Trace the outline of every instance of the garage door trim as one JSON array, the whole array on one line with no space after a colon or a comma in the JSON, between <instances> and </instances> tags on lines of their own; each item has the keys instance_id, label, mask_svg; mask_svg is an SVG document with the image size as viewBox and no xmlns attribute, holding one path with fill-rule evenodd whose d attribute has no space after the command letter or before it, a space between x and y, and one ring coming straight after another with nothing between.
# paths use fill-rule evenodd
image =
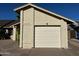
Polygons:
<instances>
[{"instance_id":1,"label":"garage door trim","mask_svg":"<svg viewBox=\"0 0 79 59\"><path fill-rule=\"evenodd\" d=\"M62 25L35 25L34 28L37 27L60 27Z\"/></svg>"}]
</instances>

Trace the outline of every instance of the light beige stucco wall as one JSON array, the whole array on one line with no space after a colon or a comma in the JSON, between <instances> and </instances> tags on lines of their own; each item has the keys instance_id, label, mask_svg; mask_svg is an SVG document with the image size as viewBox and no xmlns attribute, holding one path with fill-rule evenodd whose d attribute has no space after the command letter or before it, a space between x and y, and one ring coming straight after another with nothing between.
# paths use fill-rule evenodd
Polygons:
<instances>
[{"instance_id":1,"label":"light beige stucco wall","mask_svg":"<svg viewBox=\"0 0 79 59\"><path fill-rule=\"evenodd\" d=\"M68 27L66 22L62 20L60 20L61 26L61 35L60 33L61 39L61 44L62 48L68 48L68 28L66 27Z\"/></svg>"},{"instance_id":2,"label":"light beige stucco wall","mask_svg":"<svg viewBox=\"0 0 79 59\"><path fill-rule=\"evenodd\" d=\"M35 25L46 25L47 22L49 25L60 25L60 20L54 17L44 13L37 10L35 10Z\"/></svg>"},{"instance_id":3,"label":"light beige stucco wall","mask_svg":"<svg viewBox=\"0 0 79 59\"><path fill-rule=\"evenodd\" d=\"M61 47L64 48L68 48L68 36L66 35L68 35L67 31L68 33L67 28L67 24L63 19L59 19L44 13L39 11L35 10L35 25L46 25L47 22L49 26L50 25L61 25L61 33L60 31L61 35L60 33L61 39L60 37L61 41Z\"/></svg>"},{"instance_id":4,"label":"light beige stucco wall","mask_svg":"<svg viewBox=\"0 0 79 59\"><path fill-rule=\"evenodd\" d=\"M24 16L23 20L24 18L23 23L23 48L32 48L33 46L33 8L31 8L27 10L24 10L24 15L23 18Z\"/></svg>"},{"instance_id":5,"label":"light beige stucco wall","mask_svg":"<svg viewBox=\"0 0 79 59\"><path fill-rule=\"evenodd\" d=\"M60 33L61 37L61 47L64 48L68 48L68 38L67 34L68 36L67 31L67 23L63 20L61 20L57 18L44 13L36 10L33 9L35 8L29 8L31 9L24 10L23 14L25 15L21 17L23 17L23 26L22 24L23 28L23 48L32 48L33 46L33 44L34 40L33 42L34 38L34 25L46 25L48 22L48 25L61 25L61 35ZM20 40L21 40L21 39L20 38Z\"/></svg>"}]
</instances>

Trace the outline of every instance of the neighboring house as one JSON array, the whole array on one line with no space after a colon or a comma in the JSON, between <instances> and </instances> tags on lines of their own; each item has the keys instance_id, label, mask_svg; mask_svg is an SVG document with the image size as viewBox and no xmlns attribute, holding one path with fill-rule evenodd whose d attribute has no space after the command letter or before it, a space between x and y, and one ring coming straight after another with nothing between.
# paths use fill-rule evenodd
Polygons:
<instances>
[{"instance_id":1,"label":"neighboring house","mask_svg":"<svg viewBox=\"0 0 79 59\"><path fill-rule=\"evenodd\" d=\"M11 33L13 33L12 38L15 42L16 40L19 45L20 37L20 20L16 20L13 22L14 23L9 26L13 28L13 32Z\"/></svg>"},{"instance_id":2,"label":"neighboring house","mask_svg":"<svg viewBox=\"0 0 79 59\"><path fill-rule=\"evenodd\" d=\"M69 39L77 39L77 33L76 26L72 25L71 24L68 28L68 31Z\"/></svg>"},{"instance_id":3,"label":"neighboring house","mask_svg":"<svg viewBox=\"0 0 79 59\"><path fill-rule=\"evenodd\" d=\"M11 39L10 36L12 33L12 29L13 28L9 27L9 23L13 22L13 20L0 20L0 40L9 39Z\"/></svg>"},{"instance_id":4,"label":"neighboring house","mask_svg":"<svg viewBox=\"0 0 79 59\"><path fill-rule=\"evenodd\" d=\"M17 24L12 25L14 30L13 31L14 35L13 33L13 40L16 40L16 34L17 30L16 32L17 28L19 31L18 30L19 35L18 33L19 37L18 35L19 39L19 46L22 48L28 48L26 49L33 48L68 48L68 39L70 39L70 35L68 34L71 29L67 28L71 25L73 25L77 26L77 23L74 21L62 16L57 14L44 9L32 4L27 4L18 8L14 9L20 16L20 22L16 23Z\"/></svg>"},{"instance_id":5,"label":"neighboring house","mask_svg":"<svg viewBox=\"0 0 79 59\"><path fill-rule=\"evenodd\" d=\"M79 26L77 27L75 29L76 33L76 37L79 41ZM79 21L76 21L78 24L79 25Z\"/></svg>"},{"instance_id":6,"label":"neighboring house","mask_svg":"<svg viewBox=\"0 0 79 59\"><path fill-rule=\"evenodd\" d=\"M2 40L6 39L4 40L8 39L12 39L13 32L13 28L10 26L18 22L18 20L0 20L0 39Z\"/></svg>"},{"instance_id":7,"label":"neighboring house","mask_svg":"<svg viewBox=\"0 0 79 59\"><path fill-rule=\"evenodd\" d=\"M75 39L79 40L79 21L75 21L78 23L78 26L70 25L71 30L70 31L70 37L71 39Z\"/></svg>"}]
</instances>

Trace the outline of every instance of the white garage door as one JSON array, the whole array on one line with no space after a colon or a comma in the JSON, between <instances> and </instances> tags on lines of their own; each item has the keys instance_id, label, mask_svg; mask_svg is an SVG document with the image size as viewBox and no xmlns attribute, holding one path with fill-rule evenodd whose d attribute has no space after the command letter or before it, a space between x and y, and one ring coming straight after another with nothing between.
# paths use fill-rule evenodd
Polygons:
<instances>
[{"instance_id":1,"label":"white garage door","mask_svg":"<svg viewBox=\"0 0 79 59\"><path fill-rule=\"evenodd\" d=\"M61 47L60 42L60 27L35 27L35 48L60 48Z\"/></svg>"}]
</instances>

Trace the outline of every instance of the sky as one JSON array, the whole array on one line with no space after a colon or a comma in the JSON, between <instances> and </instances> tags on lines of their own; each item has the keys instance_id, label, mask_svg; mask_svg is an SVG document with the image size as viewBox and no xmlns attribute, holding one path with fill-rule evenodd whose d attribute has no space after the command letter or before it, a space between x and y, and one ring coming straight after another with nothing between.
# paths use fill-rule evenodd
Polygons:
<instances>
[{"instance_id":1,"label":"sky","mask_svg":"<svg viewBox=\"0 0 79 59\"><path fill-rule=\"evenodd\" d=\"M60 15L64 16L73 20L79 20L79 3L40 3L38 4L34 4L36 5L43 8L55 13L59 14ZM16 17L17 15L15 11L12 10L14 9L21 6L25 4L26 3L0 3L0 20L16 20L17 18Z\"/></svg>"}]
</instances>

